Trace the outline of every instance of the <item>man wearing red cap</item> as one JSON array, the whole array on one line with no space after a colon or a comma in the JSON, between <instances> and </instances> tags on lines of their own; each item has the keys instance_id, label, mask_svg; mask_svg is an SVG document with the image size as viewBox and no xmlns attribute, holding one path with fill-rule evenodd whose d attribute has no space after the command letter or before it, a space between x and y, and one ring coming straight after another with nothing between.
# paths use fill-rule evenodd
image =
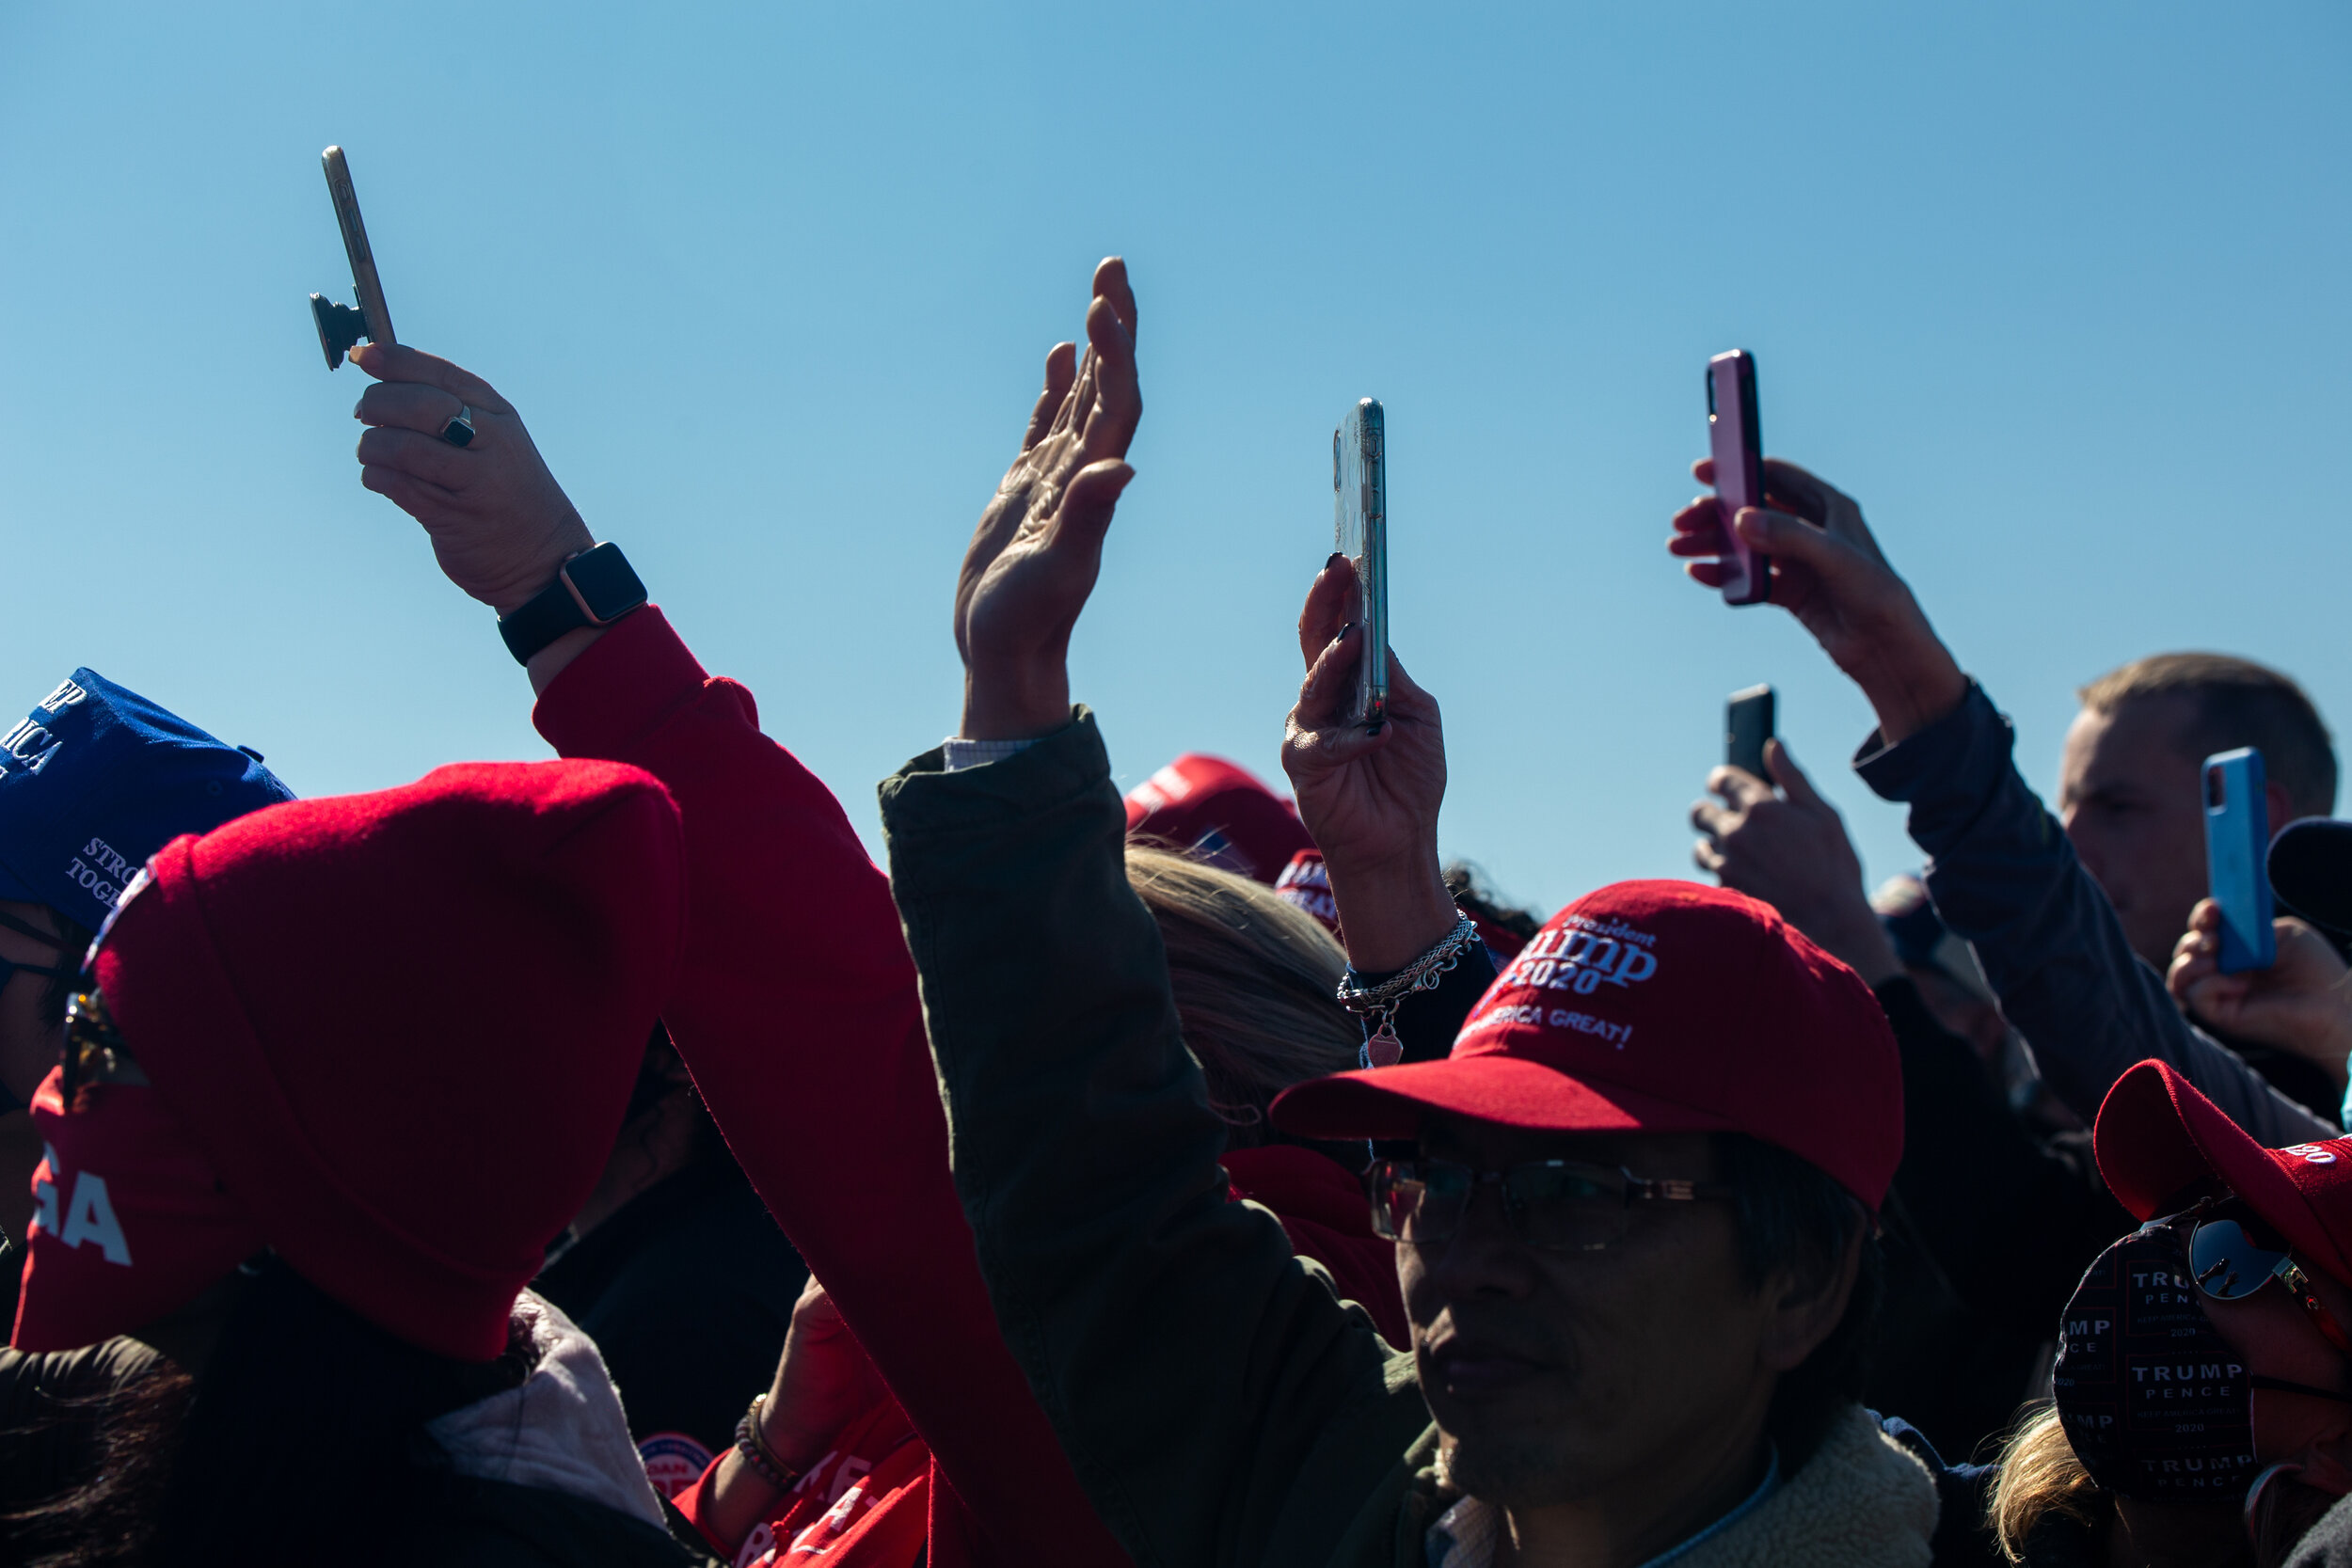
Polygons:
<instances>
[{"instance_id":1,"label":"man wearing red cap","mask_svg":"<svg viewBox=\"0 0 2352 1568\"><path fill-rule=\"evenodd\" d=\"M1418 1138L1419 1158L1372 1166L1374 1222L1393 1236L1414 1343L1393 1351L1256 1205L1232 1201L1218 1163L1224 1136L1178 1028L1159 944L1120 866L1126 817L1090 715L1070 707L1064 653L1129 467L1104 451L1018 529L981 532L965 562L956 621L968 675L961 738L882 786L892 871L952 1128L955 1175L1000 1323L1102 1514L1140 1563L1392 1564L1927 1563L1939 1507L1931 1474L1852 1402L1872 1258L1867 1230L1900 1153L1900 1078L1884 1019L1861 981L1751 899L1680 883L1622 883L1570 905L1521 952L1470 1016L1450 1060L1346 1074L1290 1090L1275 1118L1293 1136Z\"/></svg>"}]
</instances>

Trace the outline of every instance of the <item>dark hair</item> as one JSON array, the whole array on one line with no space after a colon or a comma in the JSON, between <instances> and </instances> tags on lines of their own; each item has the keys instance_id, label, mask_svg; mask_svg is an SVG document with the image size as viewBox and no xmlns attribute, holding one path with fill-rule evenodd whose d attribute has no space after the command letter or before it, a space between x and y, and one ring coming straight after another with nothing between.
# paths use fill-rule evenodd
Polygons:
<instances>
[{"instance_id":1,"label":"dark hair","mask_svg":"<svg viewBox=\"0 0 2352 1568\"><path fill-rule=\"evenodd\" d=\"M686 1162L690 1164L714 1158L733 1159L665 1025L657 1020L646 1043L622 1119L620 1137L627 1137L632 1125L638 1129L639 1148L650 1158L655 1119L645 1115L675 1095L682 1094L690 1101L694 1119L694 1132Z\"/></svg>"},{"instance_id":2,"label":"dark hair","mask_svg":"<svg viewBox=\"0 0 2352 1568\"><path fill-rule=\"evenodd\" d=\"M39 1512L33 1523L64 1549L32 1560L42 1568L98 1568L99 1564L309 1561L332 1541L336 1556L365 1563L391 1560L404 1524L431 1509L426 1496L448 1472L448 1457L423 1428L432 1418L520 1384L535 1359L526 1331L516 1325L505 1355L484 1365L453 1361L405 1342L334 1301L272 1255L254 1267L192 1389L184 1375L144 1378L115 1396L101 1434L108 1462L97 1478Z\"/></svg>"},{"instance_id":3,"label":"dark hair","mask_svg":"<svg viewBox=\"0 0 2352 1568\"><path fill-rule=\"evenodd\" d=\"M1456 906L1466 913L1530 942L1542 928L1544 918L1535 911L1507 903L1492 885L1484 869L1472 862L1457 861L1446 866L1440 876Z\"/></svg>"},{"instance_id":4,"label":"dark hair","mask_svg":"<svg viewBox=\"0 0 2352 1568\"><path fill-rule=\"evenodd\" d=\"M194 1381L170 1359L156 1356L102 1393L51 1397L38 1422L7 1433L16 1442L62 1444L68 1474L90 1479L5 1515L5 1544L29 1568L100 1568L150 1562L160 1506Z\"/></svg>"},{"instance_id":5,"label":"dark hair","mask_svg":"<svg viewBox=\"0 0 2352 1568\"><path fill-rule=\"evenodd\" d=\"M1714 1134L1719 1180L1733 1188L1734 1223L1742 1276L1751 1289L1760 1288L1775 1270L1791 1269L1801 1280L1828 1288L1857 1234L1862 1234L1860 1271L1840 1323L1800 1366L1781 1377L1767 1415L1767 1433L1777 1448L1784 1473L1792 1473L1810 1458L1838 1414L1862 1397L1883 1284L1883 1260L1866 1210L1845 1188L1811 1163L1781 1148L1743 1134Z\"/></svg>"},{"instance_id":6,"label":"dark hair","mask_svg":"<svg viewBox=\"0 0 2352 1568\"><path fill-rule=\"evenodd\" d=\"M69 1001L76 991L84 958L95 933L53 907L45 907L56 926L59 952L56 963L56 973L48 978L41 996L40 1018L44 1026L55 1027L63 1023Z\"/></svg>"},{"instance_id":7,"label":"dark hair","mask_svg":"<svg viewBox=\"0 0 2352 1568\"><path fill-rule=\"evenodd\" d=\"M2280 786L2297 816L2331 814L2338 786L2338 763L2328 728L2307 694L2293 678L2256 662L2233 656L2195 652L2156 655L2132 661L2081 688L2077 696L2088 710L2107 715L2134 699L2182 696L2191 700L2195 711L2183 740L2193 759L2246 745L2262 751L2267 778Z\"/></svg>"}]
</instances>

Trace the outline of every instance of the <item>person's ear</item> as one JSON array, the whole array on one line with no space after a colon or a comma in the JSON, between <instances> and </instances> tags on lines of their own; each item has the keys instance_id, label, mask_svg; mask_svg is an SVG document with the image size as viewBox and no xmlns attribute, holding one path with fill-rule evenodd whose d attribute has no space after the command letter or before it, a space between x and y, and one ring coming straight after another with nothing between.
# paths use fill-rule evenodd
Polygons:
<instances>
[{"instance_id":1,"label":"person's ear","mask_svg":"<svg viewBox=\"0 0 2352 1568\"><path fill-rule=\"evenodd\" d=\"M1858 1276L1867 1227L1858 1227L1840 1258L1827 1270L1775 1269L1766 1279L1762 1295L1767 1307L1758 1347L1758 1359L1766 1370L1788 1373L1804 1362L1836 1330L1843 1320Z\"/></svg>"},{"instance_id":2,"label":"person's ear","mask_svg":"<svg viewBox=\"0 0 2352 1568\"><path fill-rule=\"evenodd\" d=\"M2267 826L2270 832L2274 834L2296 817L2292 801L2283 787L2278 782L2265 780L2265 806L2268 814Z\"/></svg>"}]
</instances>

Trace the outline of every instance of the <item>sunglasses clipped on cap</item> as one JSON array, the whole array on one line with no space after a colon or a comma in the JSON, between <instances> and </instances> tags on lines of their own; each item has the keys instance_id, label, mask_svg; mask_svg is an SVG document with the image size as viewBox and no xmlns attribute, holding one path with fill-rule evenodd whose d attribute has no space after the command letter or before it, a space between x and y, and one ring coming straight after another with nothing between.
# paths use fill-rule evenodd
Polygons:
<instances>
[{"instance_id":1,"label":"sunglasses clipped on cap","mask_svg":"<svg viewBox=\"0 0 2352 1568\"><path fill-rule=\"evenodd\" d=\"M2229 1302L2246 1299L2275 1280L2300 1307L2318 1332L2340 1353L2352 1357L2352 1337L2320 1298L2287 1243L2235 1199L2209 1199L2171 1220L2155 1223L2189 1226L2189 1274L2201 1293L2214 1300ZM2334 1391L2251 1374L2249 1385L2352 1402L2352 1393Z\"/></svg>"},{"instance_id":2,"label":"sunglasses clipped on cap","mask_svg":"<svg viewBox=\"0 0 2352 1568\"><path fill-rule=\"evenodd\" d=\"M2201 1293L2219 1301L2243 1300L2275 1279L2296 1301L2317 1328L2338 1351L2352 1356L2352 1338L2318 1297L2287 1243L2233 1199L2222 1203L2201 1204L2182 1217L2192 1225L2189 1245L2192 1276Z\"/></svg>"}]
</instances>

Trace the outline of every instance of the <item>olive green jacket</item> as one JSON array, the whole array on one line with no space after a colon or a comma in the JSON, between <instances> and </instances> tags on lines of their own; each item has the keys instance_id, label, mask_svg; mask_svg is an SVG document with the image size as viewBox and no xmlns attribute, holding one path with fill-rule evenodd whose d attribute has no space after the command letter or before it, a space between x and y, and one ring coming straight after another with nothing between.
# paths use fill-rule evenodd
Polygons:
<instances>
[{"instance_id":1,"label":"olive green jacket","mask_svg":"<svg viewBox=\"0 0 2352 1568\"><path fill-rule=\"evenodd\" d=\"M947 774L937 752L917 759L881 787L893 889L921 980L926 1020L947 1109L952 1164L1000 1324L1105 1521L1144 1568L1326 1563L1417 1568L1433 1502L1435 1433L1407 1354L1392 1353L1359 1308L1339 1302L1321 1268L1299 1259L1268 1211L1231 1200L1221 1166L1225 1126L1208 1107L1200 1070L1181 1038L1157 927L1125 879L1123 805L1092 719L1080 709L1076 722L1007 761Z\"/></svg>"}]
</instances>

